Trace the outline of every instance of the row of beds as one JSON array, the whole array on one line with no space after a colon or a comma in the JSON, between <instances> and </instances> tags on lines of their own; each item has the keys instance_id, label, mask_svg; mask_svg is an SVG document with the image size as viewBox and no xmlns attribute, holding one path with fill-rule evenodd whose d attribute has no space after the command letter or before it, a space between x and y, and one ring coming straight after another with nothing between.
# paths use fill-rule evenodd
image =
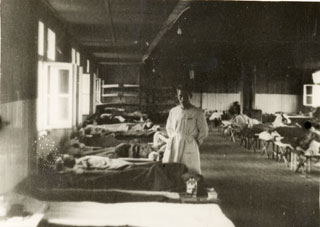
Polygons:
<instances>
[{"instance_id":1,"label":"row of beds","mask_svg":"<svg viewBox=\"0 0 320 227\"><path fill-rule=\"evenodd\" d=\"M121 216L112 222L107 220L113 212L120 213L134 205L147 215L158 218L162 214L150 212L154 210L165 213L170 209L178 215L172 218L173 225L168 222L165 226L173 226L177 224L185 226L235 226L223 213L219 206L217 197L207 192L203 177L190 175L185 165L178 163L161 163L161 155L164 151L162 144L158 141L158 135L165 137L166 133L164 127L152 124L143 113L135 113L119 115L119 110L116 110L114 115L108 108L107 114L109 119L113 119L112 115L122 116L115 118L124 122L103 122L98 115L90 117L78 131L73 133L70 139L62 146L64 155L68 155L79 159L90 156L109 158L112 162L103 168L86 168L81 171L57 168L56 164L50 166L52 155L39 162L39 173L30 176L18 185L15 191L32 197L48 203L51 208L47 213L45 220L41 226L69 226L70 219L72 226L85 224L96 227L96 223L91 221L98 215L103 226L131 225L139 226L141 221L141 226L157 226L156 220L147 225L148 217L141 218L137 221L135 216L123 224ZM192 199L186 195L186 181L191 177L198 177L198 197ZM107 210L102 214L90 210L99 205ZM159 154L150 157L150 152ZM126 116L130 116L129 120L124 120ZM182 214L187 214L187 217L182 218ZM159 218L159 225L164 218ZM79 211L84 212L81 217ZM89 200L90 206L86 204Z\"/></svg>"},{"instance_id":2,"label":"row of beds","mask_svg":"<svg viewBox=\"0 0 320 227\"><path fill-rule=\"evenodd\" d=\"M278 161L283 161L293 171L299 172L300 170L306 174L306 175L310 173L313 165L317 165L320 158L320 127L319 122L311 117L302 115L287 116L280 113L278 114L266 114L263 118L263 123L255 121L256 123L239 126L239 125L233 123L233 119L226 120L222 120L221 117L215 118L216 123L215 124L222 133L224 137L228 138L235 143L238 137L241 145L256 152L260 150L261 154ZM305 129L306 122L310 122L315 131L311 132L310 129ZM290 119L290 124L286 123L287 119ZM312 161L313 159L316 164Z\"/></svg>"}]
</instances>

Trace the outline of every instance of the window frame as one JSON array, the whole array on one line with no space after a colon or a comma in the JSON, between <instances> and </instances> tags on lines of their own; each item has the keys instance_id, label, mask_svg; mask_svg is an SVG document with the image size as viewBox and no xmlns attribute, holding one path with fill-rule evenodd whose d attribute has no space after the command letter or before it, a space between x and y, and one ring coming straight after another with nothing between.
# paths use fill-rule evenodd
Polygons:
<instances>
[{"instance_id":1,"label":"window frame","mask_svg":"<svg viewBox=\"0 0 320 227\"><path fill-rule=\"evenodd\" d=\"M61 129L72 128L74 124L74 108L75 92L75 88L74 65L69 63L53 62L41 62L40 67L42 68L39 75L39 79L38 106L38 129L42 130L53 129ZM51 98L55 101L58 106L57 101L60 98L68 98L68 115L67 120L55 119L51 120L49 114L50 109L53 109L48 102L49 98ZM55 81L52 76L49 85L49 74L59 70L68 70L68 93L59 93L59 76ZM49 92L49 87L55 89Z\"/></svg>"}]
</instances>

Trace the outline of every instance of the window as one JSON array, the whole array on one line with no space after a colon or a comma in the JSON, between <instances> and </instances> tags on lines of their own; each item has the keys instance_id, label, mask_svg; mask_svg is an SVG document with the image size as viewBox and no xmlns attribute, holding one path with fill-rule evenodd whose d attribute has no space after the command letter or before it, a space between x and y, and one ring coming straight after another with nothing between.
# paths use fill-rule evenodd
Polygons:
<instances>
[{"instance_id":1,"label":"window","mask_svg":"<svg viewBox=\"0 0 320 227\"><path fill-rule=\"evenodd\" d=\"M76 55L76 63L79 67L80 65L80 54L77 50Z\"/></svg>"},{"instance_id":2,"label":"window","mask_svg":"<svg viewBox=\"0 0 320 227\"><path fill-rule=\"evenodd\" d=\"M96 89L96 103L101 103L101 79L99 78L97 79L96 80L96 85L95 83Z\"/></svg>"},{"instance_id":3,"label":"window","mask_svg":"<svg viewBox=\"0 0 320 227\"><path fill-rule=\"evenodd\" d=\"M38 109L39 113L38 125L38 129L43 130L43 129L60 128L71 128L73 123L73 82L72 65L65 63L43 63L42 77L40 83Z\"/></svg>"},{"instance_id":4,"label":"window","mask_svg":"<svg viewBox=\"0 0 320 227\"><path fill-rule=\"evenodd\" d=\"M90 73L90 60L87 59L86 64L86 72L89 73Z\"/></svg>"},{"instance_id":5,"label":"window","mask_svg":"<svg viewBox=\"0 0 320 227\"><path fill-rule=\"evenodd\" d=\"M48 41L47 58L50 60L55 61L56 55L56 36L54 32L49 28L48 29Z\"/></svg>"},{"instance_id":6,"label":"window","mask_svg":"<svg viewBox=\"0 0 320 227\"><path fill-rule=\"evenodd\" d=\"M70 61L74 64L76 64L76 51L73 47L71 50L71 54L72 60Z\"/></svg>"},{"instance_id":7,"label":"window","mask_svg":"<svg viewBox=\"0 0 320 227\"><path fill-rule=\"evenodd\" d=\"M40 21L39 20L38 27L38 53L40 56L44 56L44 31L45 33L44 27L44 23Z\"/></svg>"},{"instance_id":8,"label":"window","mask_svg":"<svg viewBox=\"0 0 320 227\"><path fill-rule=\"evenodd\" d=\"M72 48L71 51L71 55L72 59L71 61L72 63L77 65L80 66L80 54L76 49Z\"/></svg>"},{"instance_id":9,"label":"window","mask_svg":"<svg viewBox=\"0 0 320 227\"><path fill-rule=\"evenodd\" d=\"M320 94L320 85L304 85L303 100L303 104L306 106L310 106L315 107L320 106L320 98L319 100Z\"/></svg>"},{"instance_id":10,"label":"window","mask_svg":"<svg viewBox=\"0 0 320 227\"><path fill-rule=\"evenodd\" d=\"M79 90L80 96L80 101L79 105L81 108L81 113L85 115L88 115L90 111L90 74L82 74L80 78L80 92Z\"/></svg>"}]
</instances>

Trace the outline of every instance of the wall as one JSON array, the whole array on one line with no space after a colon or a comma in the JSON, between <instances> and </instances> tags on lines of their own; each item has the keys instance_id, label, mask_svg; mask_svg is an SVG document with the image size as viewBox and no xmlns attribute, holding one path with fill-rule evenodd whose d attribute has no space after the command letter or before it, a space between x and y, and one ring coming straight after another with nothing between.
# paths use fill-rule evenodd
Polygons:
<instances>
[{"instance_id":1,"label":"wall","mask_svg":"<svg viewBox=\"0 0 320 227\"><path fill-rule=\"evenodd\" d=\"M133 84L140 85L141 70L141 66L137 64L130 65L100 65L99 70L100 74L100 78L104 81L105 84ZM105 93L119 93L125 95L137 95L134 97L107 97L103 97L102 100L103 103L114 104L118 104L120 103L125 104L129 104L140 105L140 97L139 88L114 88L112 89L105 89Z\"/></svg>"},{"instance_id":2,"label":"wall","mask_svg":"<svg viewBox=\"0 0 320 227\"><path fill-rule=\"evenodd\" d=\"M236 101L240 102L240 93L193 93L193 98L192 96L191 103L194 105L203 109L214 110L223 111L228 110L231 104Z\"/></svg>"},{"instance_id":3,"label":"wall","mask_svg":"<svg viewBox=\"0 0 320 227\"><path fill-rule=\"evenodd\" d=\"M68 27L61 21L59 17L54 13L45 5L39 3L34 10L36 12L37 18L43 22L45 26L45 31L48 27L55 32L56 36L56 62L63 62L72 63L71 49L73 48L80 53L80 61L79 65L83 68L82 73L90 73L90 85L91 89L90 94L90 109L89 114L93 113L92 101L93 93L92 91L94 86L93 75L96 71L96 64L92 57L82 48L72 38L68 32ZM62 137L69 135L73 129L55 129L50 131L49 138L57 144L59 144ZM38 60L49 61L46 56L46 51L44 56L38 56ZM90 62L90 68L89 72L86 71L87 65L87 58ZM87 115L82 115L78 117L80 118L80 124ZM45 37L45 51L47 46L47 40ZM78 99L74 101L78 101Z\"/></svg>"},{"instance_id":4,"label":"wall","mask_svg":"<svg viewBox=\"0 0 320 227\"><path fill-rule=\"evenodd\" d=\"M52 29L56 34L56 61L71 62L71 46L75 44L71 42L65 26L57 19L51 11L38 0L1 0L1 51L0 104L0 115L4 124L0 131L0 194L11 189L28 174L35 172L36 168L35 161L35 152L33 148L33 143L36 139L38 134L36 126L37 118L36 108L37 98L37 66L38 60L47 60L46 58L39 57L37 51L37 47L38 21L39 19ZM63 136L71 130L54 130L49 136L58 143L62 136ZM84 54L81 55L83 59L89 58Z\"/></svg>"},{"instance_id":5,"label":"wall","mask_svg":"<svg viewBox=\"0 0 320 227\"><path fill-rule=\"evenodd\" d=\"M105 82L105 84L139 84L140 72L140 66L138 65L100 65L99 69L100 75L100 76Z\"/></svg>"},{"instance_id":6,"label":"wall","mask_svg":"<svg viewBox=\"0 0 320 227\"><path fill-rule=\"evenodd\" d=\"M282 112L291 113L295 113L300 111L302 107L302 96L303 84L311 78L311 74L300 69L290 66L285 65L280 63L275 63L271 61L267 64L261 64L257 66L256 75L256 81L255 108L260 109L266 113Z\"/></svg>"},{"instance_id":7,"label":"wall","mask_svg":"<svg viewBox=\"0 0 320 227\"><path fill-rule=\"evenodd\" d=\"M36 2L31 0L26 1L12 0L2 0L1 5L1 76L0 80L1 84L0 95L0 114L4 123L3 127L0 130L0 177L1 181L0 188L0 193L8 191L30 172L29 166L32 166L32 142L35 138L36 134L36 115L35 110L36 86L36 45L35 34L37 34L37 23L33 12Z\"/></svg>"},{"instance_id":8,"label":"wall","mask_svg":"<svg viewBox=\"0 0 320 227\"><path fill-rule=\"evenodd\" d=\"M260 109L265 113L285 112L286 113L296 113L299 111L299 107L302 99L302 96L297 95L283 94L256 94L255 98L256 100L256 109Z\"/></svg>"}]
</instances>

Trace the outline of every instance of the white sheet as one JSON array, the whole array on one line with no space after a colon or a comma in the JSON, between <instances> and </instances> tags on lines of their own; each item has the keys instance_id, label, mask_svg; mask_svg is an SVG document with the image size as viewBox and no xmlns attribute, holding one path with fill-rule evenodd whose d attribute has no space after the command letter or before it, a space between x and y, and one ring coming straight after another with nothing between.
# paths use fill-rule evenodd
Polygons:
<instances>
[{"instance_id":1,"label":"white sheet","mask_svg":"<svg viewBox=\"0 0 320 227\"><path fill-rule=\"evenodd\" d=\"M107 204L92 202L49 202L49 209L46 214L45 218L49 223L56 224L78 226L128 226L151 227L180 227L232 227L235 225L225 216L217 204L180 204L170 203L148 202L121 203Z\"/></svg>"}]
</instances>

